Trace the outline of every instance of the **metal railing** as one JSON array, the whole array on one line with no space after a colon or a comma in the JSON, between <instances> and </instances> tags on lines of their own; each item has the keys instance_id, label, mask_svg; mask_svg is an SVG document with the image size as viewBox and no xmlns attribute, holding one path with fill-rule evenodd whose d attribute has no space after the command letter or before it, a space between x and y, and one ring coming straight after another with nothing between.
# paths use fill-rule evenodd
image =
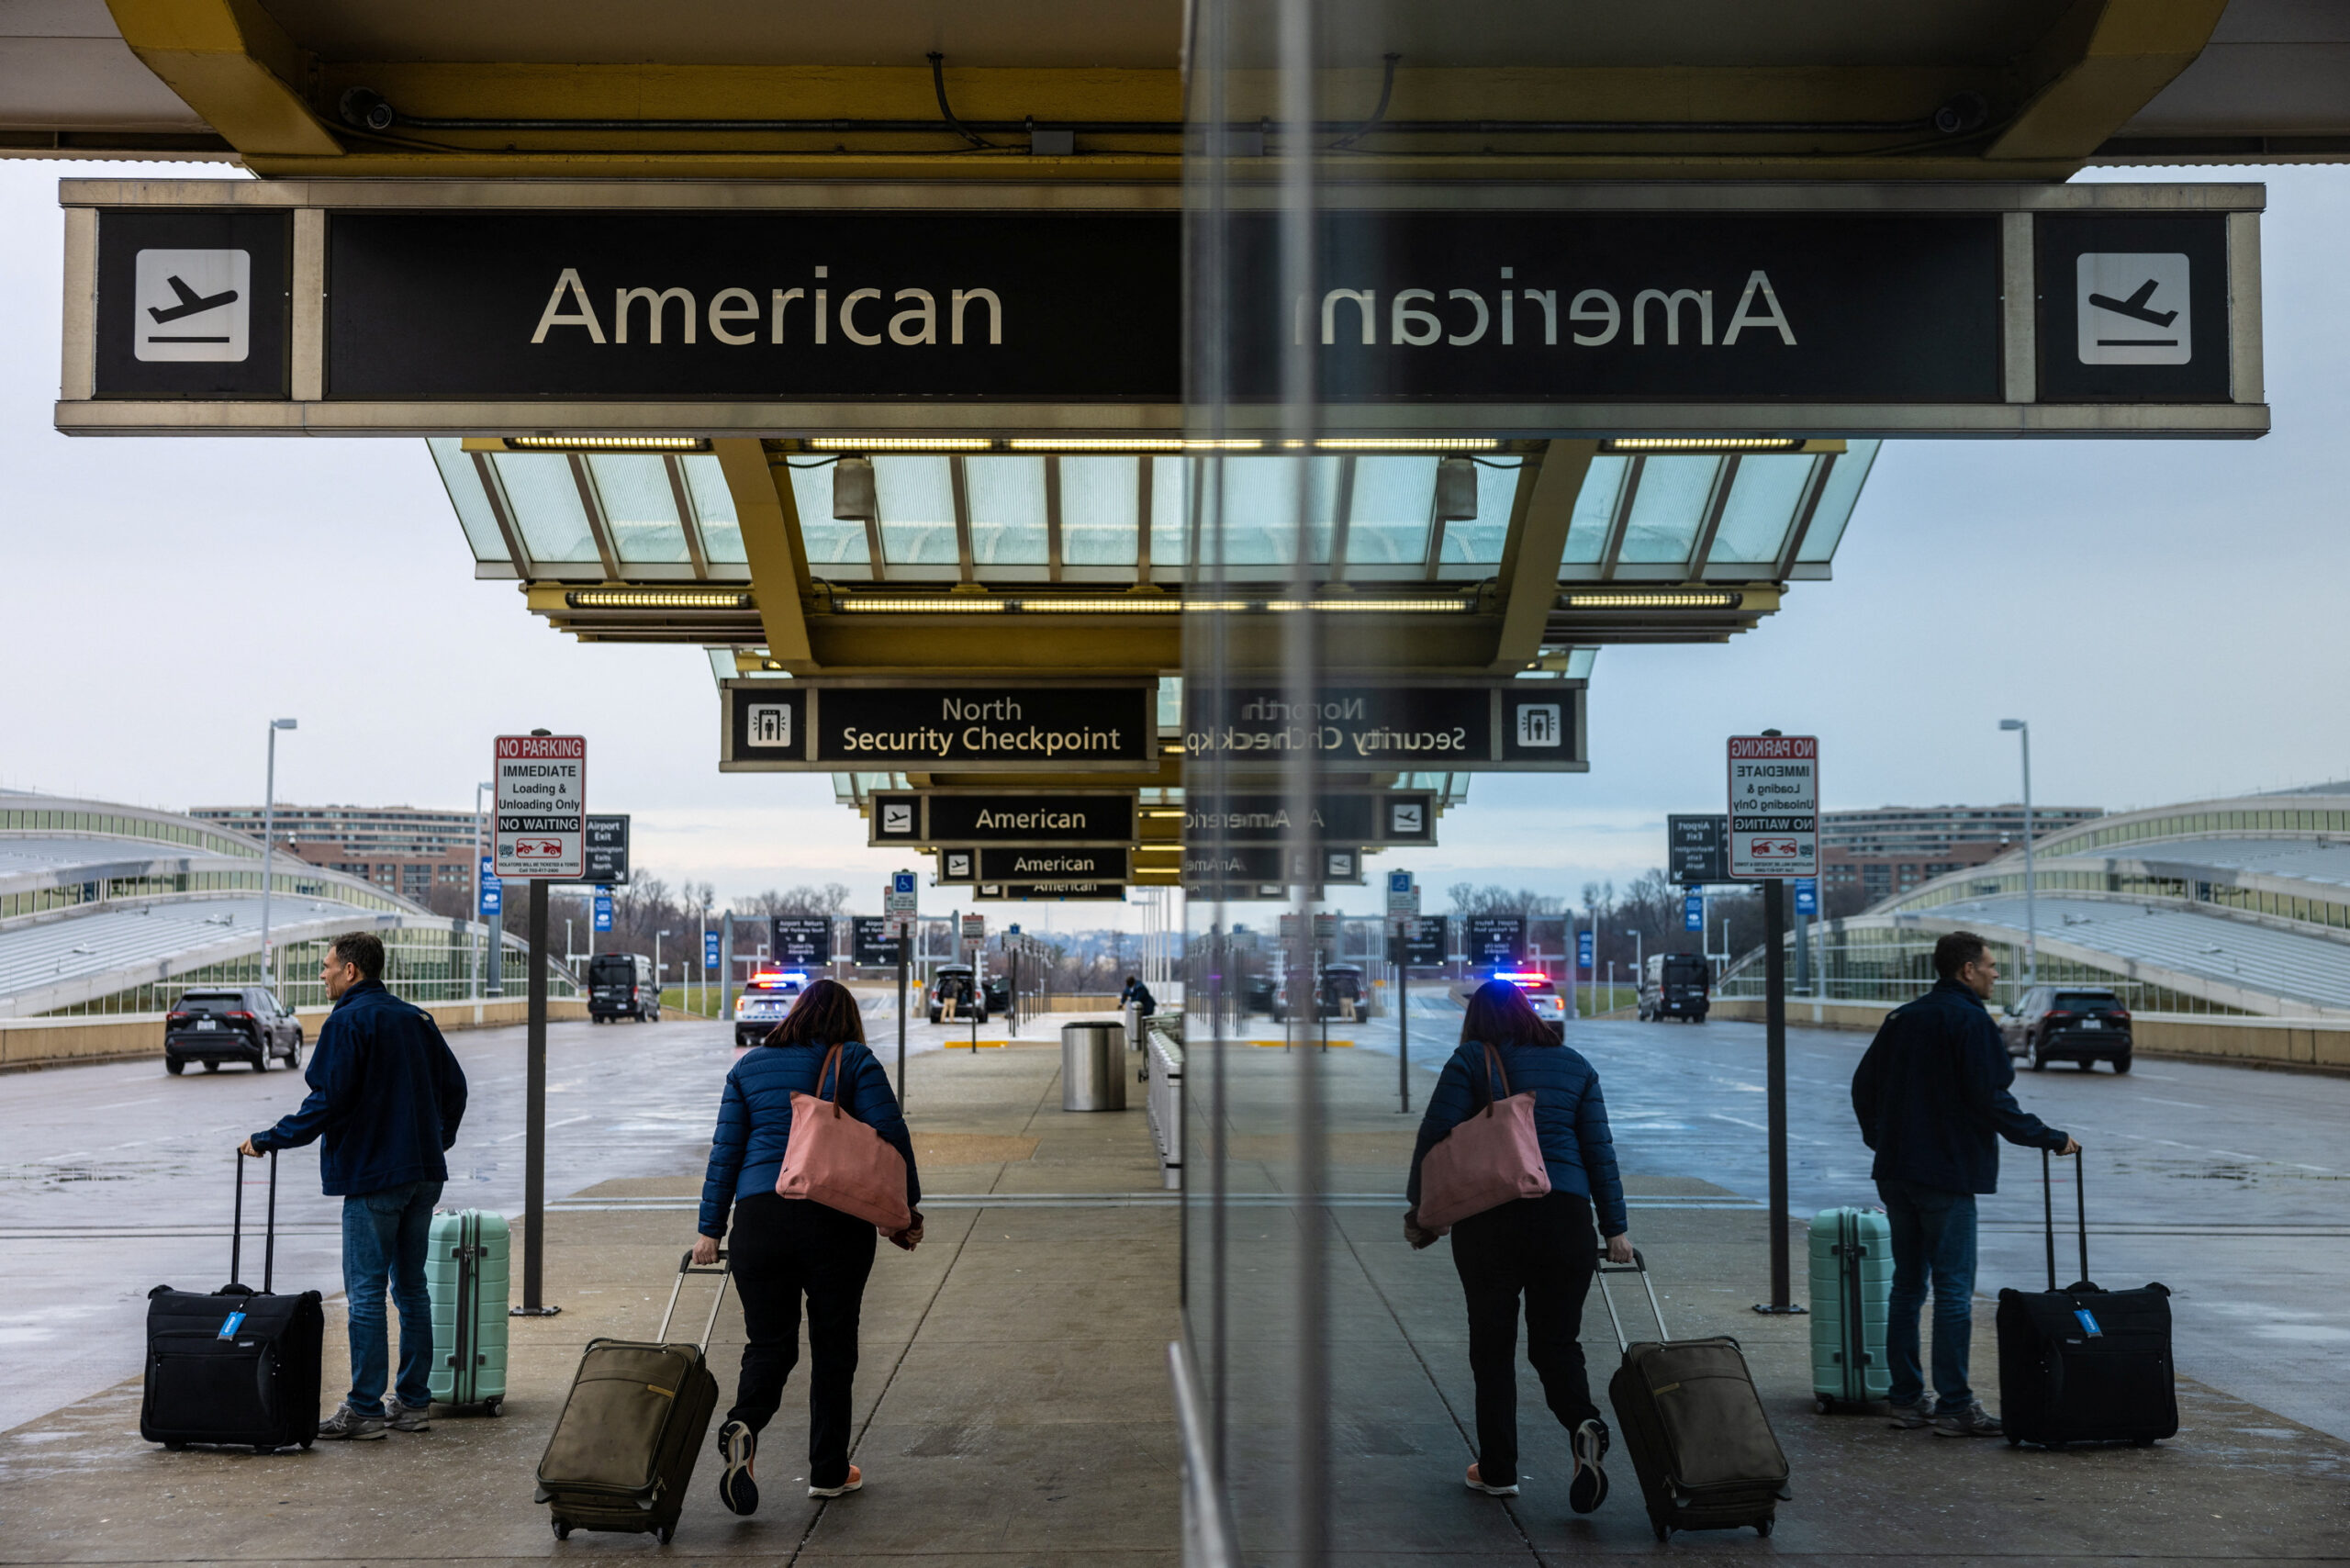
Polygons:
<instances>
[{"instance_id":1,"label":"metal railing","mask_svg":"<svg viewBox=\"0 0 2350 1568\"><path fill-rule=\"evenodd\" d=\"M1180 1034L1180 1015L1163 1025L1160 1014L1152 1016L1142 1032L1147 1081L1147 1112L1158 1151L1164 1187L1172 1191L1182 1187L1182 1085L1183 1052Z\"/></svg>"}]
</instances>

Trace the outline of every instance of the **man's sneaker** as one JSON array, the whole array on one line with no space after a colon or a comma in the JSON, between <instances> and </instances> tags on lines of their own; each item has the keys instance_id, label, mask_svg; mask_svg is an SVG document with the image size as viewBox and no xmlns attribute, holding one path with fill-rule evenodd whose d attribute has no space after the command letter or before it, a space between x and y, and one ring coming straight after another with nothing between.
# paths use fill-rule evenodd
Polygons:
<instances>
[{"instance_id":1,"label":"man's sneaker","mask_svg":"<svg viewBox=\"0 0 2350 1568\"><path fill-rule=\"evenodd\" d=\"M1595 1512L1607 1496L1608 1482L1601 1463L1610 1446L1610 1436L1604 1422L1595 1417L1583 1419L1574 1429L1571 1440L1574 1460L1574 1471L1568 1494L1571 1509L1579 1515Z\"/></svg>"},{"instance_id":2,"label":"man's sneaker","mask_svg":"<svg viewBox=\"0 0 2350 1568\"><path fill-rule=\"evenodd\" d=\"M724 1466L717 1484L722 1504L733 1513L748 1516L756 1510L759 1496L753 1474L756 1437L745 1422L732 1418L722 1424L717 1437L717 1449Z\"/></svg>"},{"instance_id":3,"label":"man's sneaker","mask_svg":"<svg viewBox=\"0 0 2350 1568\"><path fill-rule=\"evenodd\" d=\"M1999 1419L1986 1413L1978 1400L1971 1400L1956 1410L1944 1410L1937 1413L1932 1423L1936 1435L1954 1437L1998 1437L2002 1435L2003 1429Z\"/></svg>"},{"instance_id":4,"label":"man's sneaker","mask_svg":"<svg viewBox=\"0 0 2350 1568\"><path fill-rule=\"evenodd\" d=\"M1889 1406L1890 1424L1897 1429L1919 1429L1933 1425L1932 1400L1929 1397L1922 1397L1908 1404L1893 1404Z\"/></svg>"},{"instance_id":5,"label":"man's sneaker","mask_svg":"<svg viewBox=\"0 0 2350 1568\"><path fill-rule=\"evenodd\" d=\"M810 1486L807 1493L811 1497L826 1498L836 1497L860 1489L863 1484L861 1472L857 1466L851 1464L845 1481L837 1486L828 1487Z\"/></svg>"},{"instance_id":6,"label":"man's sneaker","mask_svg":"<svg viewBox=\"0 0 2350 1568\"><path fill-rule=\"evenodd\" d=\"M387 1422L381 1414L361 1413L346 1400L333 1415L319 1423L317 1434L319 1439L330 1440L382 1440L387 1436Z\"/></svg>"},{"instance_id":7,"label":"man's sneaker","mask_svg":"<svg viewBox=\"0 0 2350 1568\"><path fill-rule=\"evenodd\" d=\"M422 1433L430 1430L430 1401L420 1405L411 1406L395 1397L389 1403L390 1414L386 1419L389 1429L406 1433Z\"/></svg>"},{"instance_id":8,"label":"man's sneaker","mask_svg":"<svg viewBox=\"0 0 2350 1568\"><path fill-rule=\"evenodd\" d=\"M1466 1472L1465 1484L1469 1488L1490 1495L1507 1496L1519 1495L1520 1487L1515 1483L1498 1485L1488 1484L1482 1479L1479 1466L1472 1463Z\"/></svg>"}]
</instances>

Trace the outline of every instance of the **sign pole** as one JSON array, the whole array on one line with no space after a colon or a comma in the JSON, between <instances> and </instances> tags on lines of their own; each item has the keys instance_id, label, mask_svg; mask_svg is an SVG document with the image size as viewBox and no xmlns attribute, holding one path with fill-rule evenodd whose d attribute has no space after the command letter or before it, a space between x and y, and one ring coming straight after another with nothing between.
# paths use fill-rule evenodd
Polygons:
<instances>
[{"instance_id":1,"label":"sign pole","mask_svg":"<svg viewBox=\"0 0 2350 1568\"><path fill-rule=\"evenodd\" d=\"M1409 1077L1408 991L1409 938L1399 932L1396 941L1396 991L1399 1039L1399 1114L1408 1114L1410 1111Z\"/></svg>"},{"instance_id":2,"label":"sign pole","mask_svg":"<svg viewBox=\"0 0 2350 1568\"><path fill-rule=\"evenodd\" d=\"M1766 997L1766 1081L1768 1110L1769 1197L1771 1208L1771 1302L1754 1310L1770 1315L1801 1314L1805 1309L1791 1303L1785 1027L1786 960L1784 939L1786 932L1785 880L1773 877L1763 882Z\"/></svg>"},{"instance_id":3,"label":"sign pole","mask_svg":"<svg viewBox=\"0 0 2350 1568\"><path fill-rule=\"evenodd\" d=\"M523 1302L512 1315L529 1316L553 1316L562 1309L543 1303L543 1245L547 1001L548 884L544 879L532 878L529 885L526 1054L526 1139Z\"/></svg>"},{"instance_id":4,"label":"sign pole","mask_svg":"<svg viewBox=\"0 0 2350 1568\"><path fill-rule=\"evenodd\" d=\"M908 990L910 937L901 923L897 946L897 1083L901 1114L907 1098L906 1071Z\"/></svg>"}]
</instances>

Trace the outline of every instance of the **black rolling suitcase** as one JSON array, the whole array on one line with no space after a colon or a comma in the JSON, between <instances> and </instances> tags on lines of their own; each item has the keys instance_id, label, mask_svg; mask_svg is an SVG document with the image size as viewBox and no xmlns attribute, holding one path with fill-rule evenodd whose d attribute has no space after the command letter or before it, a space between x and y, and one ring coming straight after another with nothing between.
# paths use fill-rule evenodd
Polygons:
<instances>
[{"instance_id":1,"label":"black rolling suitcase","mask_svg":"<svg viewBox=\"0 0 2350 1568\"><path fill-rule=\"evenodd\" d=\"M2076 1182L2081 1279L2065 1289L2057 1289L2052 1177L2048 1151L2043 1150L2043 1199L2049 1288L2044 1292L2000 1291L1997 1315L2002 1428L2011 1446L2027 1442L2054 1447L2078 1442L2129 1442L2142 1447L2176 1435L2178 1426L2173 1368L2169 1291L2158 1282L2135 1290L2106 1291L2088 1280L2082 1164L2076 1156Z\"/></svg>"},{"instance_id":2,"label":"black rolling suitcase","mask_svg":"<svg viewBox=\"0 0 2350 1568\"><path fill-rule=\"evenodd\" d=\"M664 1545L672 1540L697 1459L701 1450L720 1392L707 1363L707 1346L725 1294L727 1267L722 1250L716 1268L696 1269L686 1253L655 1341L641 1342L591 1339L537 1470L536 1501L550 1504L550 1523L557 1540L566 1539L574 1529L654 1534ZM700 1341L668 1343L666 1337L688 1273L715 1273L719 1283Z\"/></svg>"},{"instance_id":3,"label":"black rolling suitcase","mask_svg":"<svg viewBox=\"0 0 2350 1568\"><path fill-rule=\"evenodd\" d=\"M1675 1530L1754 1528L1763 1537L1773 1533L1777 1502L1787 1499L1788 1468L1736 1339L1726 1337L1672 1342L1643 1260L1636 1251L1633 1265L1609 1268L1603 1260L1598 1270L1600 1293L1623 1353L1623 1362L1608 1385L1619 1434L1633 1464L1654 1533L1661 1542ZM1609 1273L1638 1273L1647 1292L1661 1338L1655 1341L1628 1342L1606 1284Z\"/></svg>"},{"instance_id":4,"label":"black rolling suitcase","mask_svg":"<svg viewBox=\"0 0 2350 1568\"><path fill-rule=\"evenodd\" d=\"M257 1293L236 1280L241 1271L242 1154L239 1159L229 1282L214 1293L192 1293L160 1284L149 1293L148 1345L140 1428L141 1438L175 1450L193 1444L251 1446L261 1452L313 1444L319 1423L323 1317L319 1292L272 1294L277 1159L272 1151L263 1287Z\"/></svg>"}]
</instances>

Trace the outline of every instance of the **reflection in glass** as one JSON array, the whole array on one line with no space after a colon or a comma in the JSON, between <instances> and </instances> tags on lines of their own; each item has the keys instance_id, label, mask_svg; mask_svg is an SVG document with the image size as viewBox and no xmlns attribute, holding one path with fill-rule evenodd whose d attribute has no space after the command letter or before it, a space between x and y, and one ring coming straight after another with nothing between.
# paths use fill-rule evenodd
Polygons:
<instances>
[{"instance_id":1,"label":"reflection in glass","mask_svg":"<svg viewBox=\"0 0 2350 1568\"><path fill-rule=\"evenodd\" d=\"M1063 562L1069 566L1134 566L1137 560L1138 494L1141 459L1132 456L1085 455L1058 458Z\"/></svg>"},{"instance_id":2,"label":"reflection in glass","mask_svg":"<svg viewBox=\"0 0 2350 1568\"><path fill-rule=\"evenodd\" d=\"M1712 456L1651 456L1646 459L1634 497L1618 560L1628 563L1685 563L1723 459Z\"/></svg>"},{"instance_id":3,"label":"reflection in glass","mask_svg":"<svg viewBox=\"0 0 2350 1568\"><path fill-rule=\"evenodd\" d=\"M707 559L715 564L742 564L746 561L735 504L717 457L707 454L688 454L680 459Z\"/></svg>"},{"instance_id":4,"label":"reflection in glass","mask_svg":"<svg viewBox=\"0 0 2350 1568\"><path fill-rule=\"evenodd\" d=\"M974 564L982 566L1046 565L1048 558L1045 472L1046 460L1040 456L977 456L964 459Z\"/></svg>"},{"instance_id":5,"label":"reflection in glass","mask_svg":"<svg viewBox=\"0 0 2350 1568\"><path fill-rule=\"evenodd\" d=\"M875 463L877 496L884 559L891 565L957 565L958 558L950 461L946 455L898 454L889 461Z\"/></svg>"},{"instance_id":6,"label":"reflection in glass","mask_svg":"<svg viewBox=\"0 0 2350 1568\"><path fill-rule=\"evenodd\" d=\"M1368 455L1355 459L1346 561L1348 566L1421 566L1426 561L1432 510L1437 461L1434 457Z\"/></svg>"},{"instance_id":7,"label":"reflection in glass","mask_svg":"<svg viewBox=\"0 0 2350 1568\"><path fill-rule=\"evenodd\" d=\"M1191 562L1192 486L1199 471L1199 461L1193 458L1160 456L1147 459L1151 463L1150 555L1154 568L1182 566Z\"/></svg>"},{"instance_id":8,"label":"reflection in glass","mask_svg":"<svg viewBox=\"0 0 2350 1568\"><path fill-rule=\"evenodd\" d=\"M599 563L600 559L567 455L560 454L501 453L492 459L526 549L534 561L544 563Z\"/></svg>"},{"instance_id":9,"label":"reflection in glass","mask_svg":"<svg viewBox=\"0 0 2350 1568\"><path fill-rule=\"evenodd\" d=\"M1709 557L1711 563L1774 564L1819 459L1811 455L1767 454L1740 457Z\"/></svg>"},{"instance_id":10,"label":"reflection in glass","mask_svg":"<svg viewBox=\"0 0 2350 1568\"><path fill-rule=\"evenodd\" d=\"M617 557L624 563L687 562L690 559L664 457L636 454L593 454L585 458Z\"/></svg>"},{"instance_id":11,"label":"reflection in glass","mask_svg":"<svg viewBox=\"0 0 2350 1568\"><path fill-rule=\"evenodd\" d=\"M429 451L457 515L469 546L478 562L507 561L509 552L474 464L473 455L464 452L460 438L447 437L428 439Z\"/></svg>"},{"instance_id":12,"label":"reflection in glass","mask_svg":"<svg viewBox=\"0 0 2350 1568\"><path fill-rule=\"evenodd\" d=\"M1225 561L1229 567L1287 566L1296 561L1296 528L1291 521L1296 513L1297 457L1275 456L1223 459ZM1310 465L1307 538L1308 560L1318 564L1329 561L1341 458L1316 455L1303 460Z\"/></svg>"},{"instance_id":13,"label":"reflection in glass","mask_svg":"<svg viewBox=\"0 0 2350 1568\"><path fill-rule=\"evenodd\" d=\"M1562 560L1569 563L1595 564L1601 561L1630 459L1620 455L1602 454L1594 457L1574 504Z\"/></svg>"},{"instance_id":14,"label":"reflection in glass","mask_svg":"<svg viewBox=\"0 0 2350 1568\"><path fill-rule=\"evenodd\" d=\"M1474 520L1446 522L1441 558L1445 568L1466 567L1472 570L1440 569L1439 576L1454 577L1480 576L1501 561L1520 475L1519 466L1514 463L1505 465L1477 465L1478 515Z\"/></svg>"}]
</instances>

